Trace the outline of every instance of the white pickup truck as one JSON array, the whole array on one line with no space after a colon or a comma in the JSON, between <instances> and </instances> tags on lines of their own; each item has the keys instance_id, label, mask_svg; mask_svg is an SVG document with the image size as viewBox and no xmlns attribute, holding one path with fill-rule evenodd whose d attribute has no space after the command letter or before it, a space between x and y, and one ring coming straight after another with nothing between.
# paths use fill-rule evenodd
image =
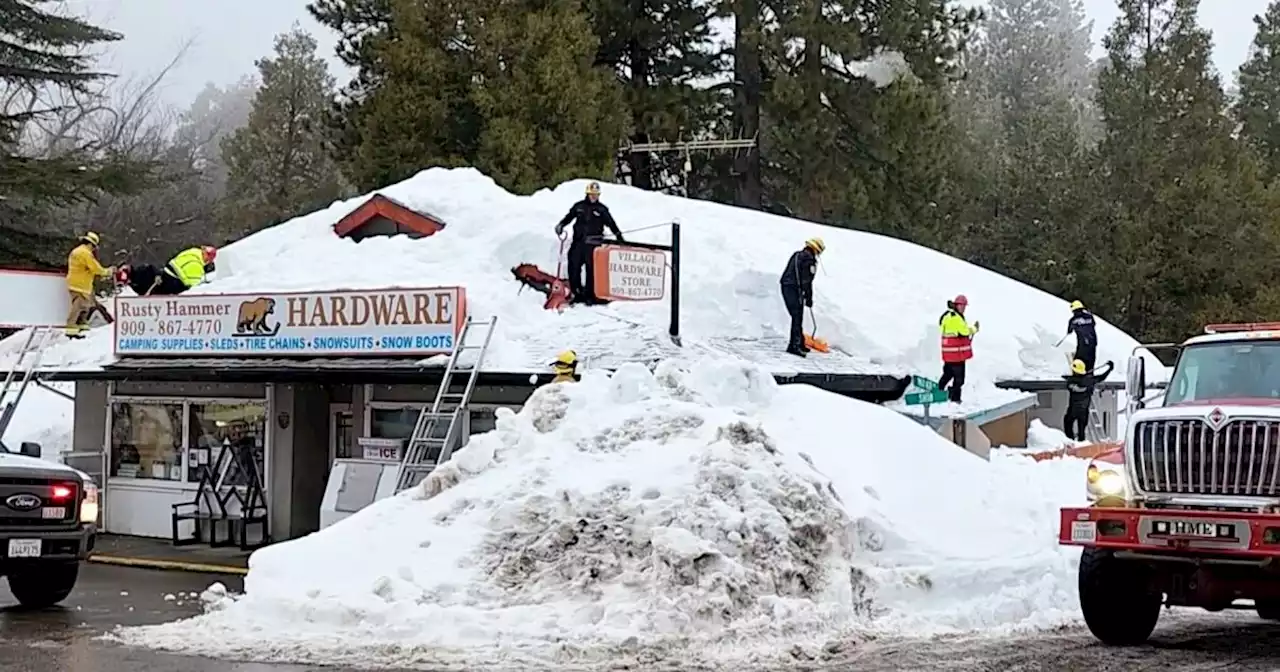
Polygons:
<instances>
[{"instance_id":1,"label":"white pickup truck","mask_svg":"<svg viewBox=\"0 0 1280 672\"><path fill-rule=\"evenodd\" d=\"M96 537L99 506L99 488L88 475L64 465L40 459L40 445L26 442L15 452L0 442L0 573L6 577L11 591L21 605L32 609L56 605L67 597L77 582L79 566L93 549Z\"/></svg>"}]
</instances>

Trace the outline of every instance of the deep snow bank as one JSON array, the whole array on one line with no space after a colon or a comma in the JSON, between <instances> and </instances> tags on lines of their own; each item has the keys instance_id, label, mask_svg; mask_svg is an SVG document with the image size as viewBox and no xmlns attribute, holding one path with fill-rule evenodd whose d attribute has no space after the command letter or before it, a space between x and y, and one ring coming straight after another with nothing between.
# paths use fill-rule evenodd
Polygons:
<instances>
[{"instance_id":1,"label":"deep snow bank","mask_svg":"<svg viewBox=\"0 0 1280 672\"><path fill-rule=\"evenodd\" d=\"M590 666L671 662L775 669L839 653L838 643L865 633L1008 627L1062 622L1073 604L1072 565L1054 543L1057 499L1079 500L1082 466L1061 463L1053 473L1027 459L985 463L890 410L800 386L777 387L766 371L738 363L706 362L686 370L668 362L651 372L634 364L612 374L590 373L578 384L543 387L519 413L500 411L495 431L477 436L416 490L381 501L327 530L255 552L243 597L207 592L210 613L177 623L120 630L113 636L126 643L202 654L313 662L499 669L535 663Z\"/></svg>"}]
</instances>

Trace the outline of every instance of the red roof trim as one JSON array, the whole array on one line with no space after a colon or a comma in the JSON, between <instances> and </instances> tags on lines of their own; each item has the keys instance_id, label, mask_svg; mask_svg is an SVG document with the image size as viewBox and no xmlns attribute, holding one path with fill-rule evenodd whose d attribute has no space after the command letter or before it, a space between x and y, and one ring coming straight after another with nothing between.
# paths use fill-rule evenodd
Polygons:
<instances>
[{"instance_id":1,"label":"red roof trim","mask_svg":"<svg viewBox=\"0 0 1280 672\"><path fill-rule=\"evenodd\" d=\"M346 237L375 217L382 216L419 233L424 236L431 236L443 229L446 225L434 217L415 211L381 194L375 194L360 206L337 222L334 226L334 233L340 237Z\"/></svg>"}]
</instances>

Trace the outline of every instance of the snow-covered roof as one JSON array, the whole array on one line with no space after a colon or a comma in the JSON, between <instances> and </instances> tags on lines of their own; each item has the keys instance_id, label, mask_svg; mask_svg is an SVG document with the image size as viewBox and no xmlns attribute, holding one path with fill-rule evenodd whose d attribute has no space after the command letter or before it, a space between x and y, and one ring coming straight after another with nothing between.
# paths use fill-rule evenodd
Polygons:
<instances>
[{"instance_id":1,"label":"snow-covered roof","mask_svg":"<svg viewBox=\"0 0 1280 672\"><path fill-rule=\"evenodd\" d=\"M378 191L406 206L439 217L448 227L430 238L378 237L356 242L333 235L333 224L368 200L368 195L348 200L257 233L220 250L215 280L191 293L249 293L465 285L472 315L501 317L483 369L497 371L542 371L557 352L569 347L598 362L648 361L675 356L694 358L726 352L753 361L780 375L793 372L920 374L934 379L941 370L937 323L947 300L962 292L970 299L968 317L982 326L968 370L969 390L990 389L995 380L1056 378L1066 371L1072 339L1055 348L1070 315L1067 301L968 263L906 241L606 183L601 197L630 240L669 244L671 221L682 224L681 330L685 348L677 349L667 336L668 302L620 302L598 307L574 307L562 313L542 309L542 296L519 287L509 269L526 261L551 271L557 268L556 222L583 193L587 180L574 181L524 197L509 194L475 169L434 169ZM789 321L778 292L778 278L791 253L815 235L828 245L817 280L814 313L819 336L831 342L834 352L802 360L782 352ZM47 349L42 367L93 371L113 361L111 329L99 328L80 342L59 342ZM1138 343L1101 319L1099 361L1123 361ZM12 367L18 338L0 344L0 371Z\"/></svg>"}]
</instances>

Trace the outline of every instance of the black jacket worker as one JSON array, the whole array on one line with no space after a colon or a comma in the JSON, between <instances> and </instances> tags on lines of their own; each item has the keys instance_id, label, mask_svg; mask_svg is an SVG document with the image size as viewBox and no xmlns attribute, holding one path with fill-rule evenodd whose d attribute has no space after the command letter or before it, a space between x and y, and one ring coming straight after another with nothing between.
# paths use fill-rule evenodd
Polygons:
<instances>
[{"instance_id":1,"label":"black jacket worker","mask_svg":"<svg viewBox=\"0 0 1280 672\"><path fill-rule=\"evenodd\" d=\"M1096 330L1096 322L1092 313L1085 309L1081 301L1077 300L1071 303L1072 316L1068 322L1067 333L1076 335L1076 349L1073 358L1084 362L1086 370L1092 370L1096 362L1098 340Z\"/></svg>"},{"instance_id":2,"label":"black jacket worker","mask_svg":"<svg viewBox=\"0 0 1280 672\"><path fill-rule=\"evenodd\" d=\"M1090 407L1096 385L1106 379L1114 369L1114 363L1109 361L1103 366L1101 371L1094 371L1087 368L1084 361L1077 358L1072 363L1072 374L1064 377L1066 381L1069 395L1067 409L1064 419L1064 431L1068 437L1078 441L1086 440L1086 429Z\"/></svg>"},{"instance_id":3,"label":"black jacket worker","mask_svg":"<svg viewBox=\"0 0 1280 672\"><path fill-rule=\"evenodd\" d=\"M566 226L573 222L572 238L567 256L571 301L575 303L595 303L592 250L603 241L604 228L608 227L618 242L625 242L622 234L607 207L599 202L600 186L596 181L587 185L585 198L574 204L556 228L557 235L562 235ZM585 283L582 278L584 269L586 273Z\"/></svg>"},{"instance_id":4,"label":"black jacket worker","mask_svg":"<svg viewBox=\"0 0 1280 672\"><path fill-rule=\"evenodd\" d=\"M814 238L807 241L802 249L792 254L780 278L780 288L784 304L790 317L789 341L786 352L804 358L810 350L804 345L803 324L804 308L813 306L813 282L816 275L818 257L825 249L825 243L819 238Z\"/></svg>"}]
</instances>

